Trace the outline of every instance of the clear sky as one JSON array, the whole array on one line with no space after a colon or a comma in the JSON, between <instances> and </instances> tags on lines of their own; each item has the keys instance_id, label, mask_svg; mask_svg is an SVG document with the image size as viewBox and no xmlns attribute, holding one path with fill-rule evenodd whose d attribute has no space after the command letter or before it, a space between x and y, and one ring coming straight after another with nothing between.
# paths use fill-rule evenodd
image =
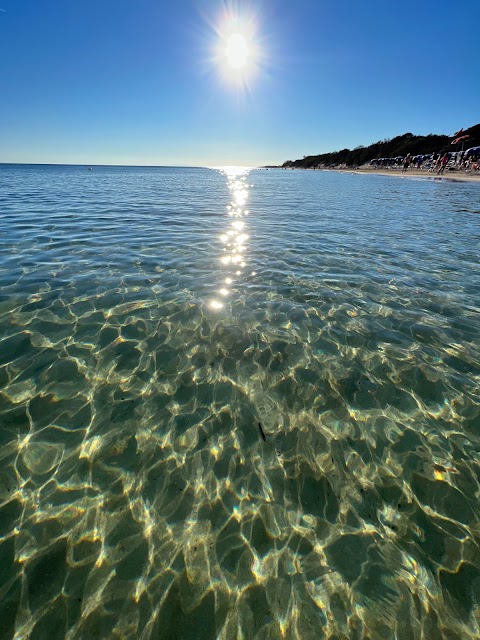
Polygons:
<instances>
[{"instance_id":1,"label":"clear sky","mask_svg":"<svg viewBox=\"0 0 480 640\"><path fill-rule=\"evenodd\" d=\"M460 3L444 0L273 0L230 3L206 0L0 0L0 162L204 165L239 164L248 165L279 164L288 159L369 143L409 131L416 134L451 133L480 122L480 0L464 0ZM239 70L226 65L226 37L236 31L242 36L248 51L248 65Z\"/></svg>"}]
</instances>

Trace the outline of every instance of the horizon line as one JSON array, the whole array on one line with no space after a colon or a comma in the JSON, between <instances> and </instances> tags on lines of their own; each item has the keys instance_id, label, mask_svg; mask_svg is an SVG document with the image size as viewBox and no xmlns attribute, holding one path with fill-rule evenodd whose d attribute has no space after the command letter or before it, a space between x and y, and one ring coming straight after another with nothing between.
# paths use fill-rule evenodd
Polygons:
<instances>
[{"instance_id":1,"label":"horizon line","mask_svg":"<svg viewBox=\"0 0 480 640\"><path fill-rule=\"evenodd\" d=\"M83 167L87 168L92 167L120 167L124 168L128 167L135 168L190 168L215 169L229 167L239 167L253 169L258 168L262 168L270 165L255 165L229 164L207 165L176 164L168 165L170 164L148 165L127 164L79 163L60 163L54 162L50 163L14 162L8 162L0 161L0 165L42 166L62 166Z\"/></svg>"}]
</instances>

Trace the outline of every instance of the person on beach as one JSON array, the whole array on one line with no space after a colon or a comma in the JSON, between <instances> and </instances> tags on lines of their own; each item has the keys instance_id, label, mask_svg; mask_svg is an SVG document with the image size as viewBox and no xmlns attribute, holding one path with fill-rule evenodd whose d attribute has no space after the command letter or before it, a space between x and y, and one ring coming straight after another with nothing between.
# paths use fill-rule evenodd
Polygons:
<instances>
[{"instance_id":1,"label":"person on beach","mask_svg":"<svg viewBox=\"0 0 480 640\"><path fill-rule=\"evenodd\" d=\"M449 154L447 151L441 158L439 168L437 172L439 174L443 174L444 172L449 159Z\"/></svg>"},{"instance_id":2,"label":"person on beach","mask_svg":"<svg viewBox=\"0 0 480 640\"><path fill-rule=\"evenodd\" d=\"M406 172L408 170L411 163L411 157L410 153L408 153L404 160L402 172Z\"/></svg>"}]
</instances>

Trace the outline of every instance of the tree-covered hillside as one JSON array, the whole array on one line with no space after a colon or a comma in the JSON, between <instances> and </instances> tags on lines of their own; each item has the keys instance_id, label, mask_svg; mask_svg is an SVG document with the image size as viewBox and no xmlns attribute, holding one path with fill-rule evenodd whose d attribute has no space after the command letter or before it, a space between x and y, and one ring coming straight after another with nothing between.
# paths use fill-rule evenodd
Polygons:
<instances>
[{"instance_id":1,"label":"tree-covered hillside","mask_svg":"<svg viewBox=\"0 0 480 640\"><path fill-rule=\"evenodd\" d=\"M456 151L461 149L461 142L457 145L452 145L453 136L430 134L426 136L416 136L409 132L389 140L382 140L365 147L361 146L352 150L346 149L339 151L317 155L308 156L294 161L287 161L281 166L286 167L308 168L319 167L334 167L340 165L345 165L351 167L360 166L374 159L383 158L392 158L400 156L426 154L435 152ZM463 131L460 135L470 135L469 139L464 141L464 149L480 145L480 123Z\"/></svg>"}]
</instances>

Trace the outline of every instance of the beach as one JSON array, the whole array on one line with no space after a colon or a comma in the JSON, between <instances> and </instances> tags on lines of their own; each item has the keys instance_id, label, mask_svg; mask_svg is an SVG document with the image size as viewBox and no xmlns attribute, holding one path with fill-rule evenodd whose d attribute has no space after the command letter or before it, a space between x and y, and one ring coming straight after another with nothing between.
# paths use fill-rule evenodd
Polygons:
<instances>
[{"instance_id":1,"label":"beach","mask_svg":"<svg viewBox=\"0 0 480 640\"><path fill-rule=\"evenodd\" d=\"M403 172L401 168L395 169L363 168L352 169L335 169L338 171L348 171L349 173L370 175L393 176L403 178L420 178L434 180L446 180L460 182L467 182L480 183L480 173L469 173L458 171L446 171L442 174L433 173L426 170L418 169L413 169Z\"/></svg>"}]
</instances>

